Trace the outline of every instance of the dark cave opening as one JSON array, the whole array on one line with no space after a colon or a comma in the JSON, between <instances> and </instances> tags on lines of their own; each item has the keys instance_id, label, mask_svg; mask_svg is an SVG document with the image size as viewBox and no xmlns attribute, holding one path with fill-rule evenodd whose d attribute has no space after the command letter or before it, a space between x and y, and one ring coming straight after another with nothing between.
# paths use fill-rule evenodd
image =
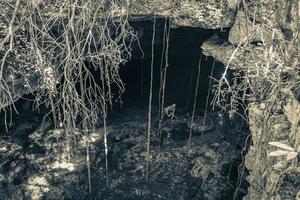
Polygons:
<instances>
[{"instance_id":1,"label":"dark cave opening","mask_svg":"<svg viewBox=\"0 0 300 200\"><path fill-rule=\"evenodd\" d=\"M199 28L183 27L173 29L170 29L168 55L168 62L165 99L165 104L170 105L174 104L178 107L188 110L192 107L198 70L199 61L201 56L201 69L199 81L199 85L197 99L197 109L205 109L211 74L215 79L219 78L224 70L224 65L213 58L202 55L201 44L215 33L217 33L225 38L228 37L228 30L207 30ZM150 81L150 76L152 53L153 20L147 20L149 21L135 22L132 25L137 31L139 38L140 48L137 44L133 50L133 55L131 60L123 66L120 67L120 75L126 87L126 91L122 98L125 105L147 105L149 95ZM161 60L163 60L162 66L165 67L165 63L166 55L162 55L163 47L166 42L163 37L165 27L165 19L157 19L155 27L154 53L153 84L153 105L158 105L159 99ZM213 64L214 68L212 73Z\"/></svg>"},{"instance_id":2,"label":"dark cave opening","mask_svg":"<svg viewBox=\"0 0 300 200\"><path fill-rule=\"evenodd\" d=\"M177 141L179 146L182 145L180 140L186 141L188 137L176 135L182 133L186 127L181 127L185 120L189 120L193 107L199 60L201 56L201 69L197 99L196 113L200 119L207 108L215 120L219 109L213 110L210 104L212 97L211 90L215 81L210 81L211 78L218 80L224 72L224 65L213 58L202 55L201 49L202 43L216 33L221 37L228 38L228 30L207 30L198 28L184 27L175 28L170 30L168 59L169 63L167 74L165 106L175 105L178 110L178 118L172 122L176 128L172 127L171 134L173 139ZM149 21L135 22L131 25L138 31L140 46L136 46L133 51L133 56L130 61L120 68L120 74L126 88L126 92L122 96L123 103L121 109L126 110L136 106L142 108L145 115L143 120L147 121L146 116L149 100L150 76L152 53L153 20L147 20ZM220 119L222 125L218 125L216 121L212 122L225 134L222 140L230 142L236 149L234 154L238 152L238 156L222 166L222 173L227 180L225 186L220 189L219 199L242 199L247 193L248 183L245 178L248 172L243 163L243 157L247 152L249 142L244 146L248 131L247 123L241 119L229 120L227 114ZM160 79L160 69L162 56L164 27L165 19L157 19L155 27L154 54L153 95L152 105L154 105L154 110L152 110L154 118L153 128L155 132L157 123L155 117L158 115ZM204 199L208 198L204 194L200 194L195 195L191 189L189 199L197 198ZM226 76L229 80L233 77L234 72L229 70ZM170 150L166 141L166 151ZM208 177L213 177L216 175L212 173ZM194 133L197 139L200 136L196 133ZM132 116L125 111L127 117ZM166 126L170 123L167 118ZM187 118L180 116L187 114ZM156 144L153 141L154 149ZM207 100L208 94L210 98ZM208 102L208 107L205 106ZM200 183L195 182L196 185Z\"/></svg>"}]
</instances>

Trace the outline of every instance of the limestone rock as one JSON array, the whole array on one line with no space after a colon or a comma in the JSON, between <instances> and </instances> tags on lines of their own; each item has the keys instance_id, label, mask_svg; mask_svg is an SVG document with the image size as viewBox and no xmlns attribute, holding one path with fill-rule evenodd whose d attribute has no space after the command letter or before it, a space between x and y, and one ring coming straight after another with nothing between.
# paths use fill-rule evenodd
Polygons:
<instances>
[{"instance_id":1,"label":"limestone rock","mask_svg":"<svg viewBox=\"0 0 300 200\"><path fill-rule=\"evenodd\" d=\"M229 27L233 25L236 10L240 0L236 0L226 1L222 0L212 1L194 1L184 0L180 1L176 0L167 0L163 1L159 0L144 0L146 1L133 0L130 4L130 13L133 19L137 19L141 20L147 16L156 15L162 17L166 17L170 18L172 23L176 26L184 26L199 27L207 29L213 29Z\"/></svg>"},{"instance_id":2,"label":"limestone rock","mask_svg":"<svg viewBox=\"0 0 300 200\"><path fill-rule=\"evenodd\" d=\"M250 148L248 154L247 152L245 163L251 174L247 178L250 184L248 193L245 199L255 199L259 198L264 199L295 199L296 194L300 186L296 180L300 180L296 174L299 175L298 168L293 168L291 162L287 161L285 157L267 157L267 152L273 151L267 143L271 141L278 141L294 148L296 150L299 145L299 124L300 104L294 99L291 90L286 89L283 96L284 100L277 99L280 101L285 102L283 106L282 114L276 113L270 113L266 122L266 111L260 109L259 105L253 104L250 106L249 119L250 119L249 123L252 135L253 144ZM284 180L286 176L288 180ZM291 181L289 177L293 177Z\"/></svg>"},{"instance_id":3,"label":"limestone rock","mask_svg":"<svg viewBox=\"0 0 300 200\"><path fill-rule=\"evenodd\" d=\"M237 16L236 14L235 22L232 28L230 29L228 41L236 45L244 44L248 43L259 42L263 43L268 42L272 39L272 34L267 34L267 30L255 24L255 22L251 22L248 17L244 11L238 11Z\"/></svg>"},{"instance_id":4,"label":"limestone rock","mask_svg":"<svg viewBox=\"0 0 300 200\"><path fill-rule=\"evenodd\" d=\"M201 47L203 50L203 54L207 56L211 56L221 62L226 66L228 65L232 70L239 69L256 68L256 66L264 66L269 61L265 59L267 55L266 55L263 47L252 44L245 46L240 46L236 47L225 40L220 38L217 34L206 41ZM280 57L277 57L278 61L280 62Z\"/></svg>"}]
</instances>

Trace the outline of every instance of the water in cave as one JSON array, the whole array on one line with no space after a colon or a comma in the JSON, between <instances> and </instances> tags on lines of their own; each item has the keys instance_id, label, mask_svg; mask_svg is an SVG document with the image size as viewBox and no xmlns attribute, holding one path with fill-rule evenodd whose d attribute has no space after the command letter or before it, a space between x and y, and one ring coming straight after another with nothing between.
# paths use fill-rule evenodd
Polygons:
<instances>
[{"instance_id":1,"label":"water in cave","mask_svg":"<svg viewBox=\"0 0 300 200\"><path fill-rule=\"evenodd\" d=\"M207 30L196 28L181 27L170 30L168 61L165 98L165 107L169 107L173 112L163 118L162 129L163 141L158 137L159 107L160 69L162 57L164 25L165 19L157 19L155 28L153 78L153 96L151 146L151 156L148 181L145 176L146 170L145 163L146 155L148 103L152 54L153 20L132 23L140 39L140 46L135 42L131 61L120 67L120 75L125 85L126 90L121 99L122 101L115 104L108 117L108 140L109 152L108 156L109 169L108 184L106 184L105 160L103 140L103 127L99 128L95 133L91 133L90 155L92 190L91 195L87 191L87 185L86 146L77 146L72 159L76 164L71 166L72 170L55 160L58 154L64 155L65 146L62 137L56 135L50 122L44 119L47 128L40 129L43 117L48 110L42 111L30 111L32 104L20 99L16 104L21 114L14 118L13 126L8 133L2 135L0 142L8 148L12 153L0 157L4 164L0 168L0 180L3 187L0 192L15 190L29 194L36 192L44 199L52 199L64 197L64 199L218 199L241 199L247 192L247 183L245 179L247 172L243 164L243 156L246 152L245 142L248 135L248 130L245 120L238 118L231 121L225 115L221 115L217 108L213 112L210 103L212 96L210 92L210 75L217 79L224 72L224 66L213 58L202 55L201 44L215 33L227 38L228 30ZM201 56L201 69L194 121L192 125L191 123L199 60ZM189 146L187 143L191 129L193 134ZM207 118L203 119L206 108L208 111ZM82 141L75 136L74 141Z\"/></svg>"}]
</instances>

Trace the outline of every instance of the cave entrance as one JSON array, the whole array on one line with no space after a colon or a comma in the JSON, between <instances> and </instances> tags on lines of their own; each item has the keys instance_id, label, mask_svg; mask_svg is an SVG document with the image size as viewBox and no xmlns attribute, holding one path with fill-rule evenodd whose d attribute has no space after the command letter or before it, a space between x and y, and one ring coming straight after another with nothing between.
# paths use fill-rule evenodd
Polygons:
<instances>
[{"instance_id":1,"label":"cave entrance","mask_svg":"<svg viewBox=\"0 0 300 200\"><path fill-rule=\"evenodd\" d=\"M201 56L201 68L197 99L197 109L205 109L206 102L209 88L210 78L213 65L214 65L213 76L217 77L224 68L222 64L216 61L211 57L207 57L202 54L201 46L203 42L217 32L226 37L227 31L222 32L219 30L207 30L198 28L184 27L178 27L180 28L170 29L168 55L168 65L166 78L165 105L170 105L175 104L177 108L182 108L187 109L192 107L196 84L197 80L199 60ZM146 106L148 102L149 94L151 70L152 52L153 20L147 20L149 21L135 22L132 25L135 29L139 38L140 46L136 45L134 49L132 59L124 66L120 67L120 75L126 86L126 90L123 99L125 105L133 105ZM154 52L153 83L153 105L157 106L159 101L159 95L161 71L166 65L165 59L166 55L162 55L167 42L164 39L165 23L169 24L163 19L157 19L155 27Z\"/></svg>"},{"instance_id":2,"label":"cave entrance","mask_svg":"<svg viewBox=\"0 0 300 200\"><path fill-rule=\"evenodd\" d=\"M122 97L122 110L116 104L108 116L107 124L108 136L107 140L108 146L108 170L106 175L105 147L103 143L103 127L99 127L95 132L88 132L90 139L89 149L85 146L87 137L80 137L74 133L74 137L80 145L75 148L74 156L78 165L75 171L56 171L59 175L52 176L52 171L44 173L49 174L49 182L60 186L56 191L64 190L61 199L68 194L70 199L79 199L78 194L84 199L223 199L241 199L247 192L247 183L244 178L248 171L243 166L244 145L248 132L239 122L233 123L220 118L217 112L208 112L206 123L203 127L203 111L211 100L207 98L210 91L210 76L218 79L225 67L211 57L202 56L195 119L191 124L191 113L193 106L202 43L216 33L226 37L229 32L218 30L207 30L196 28L181 27L174 29L170 29L168 63L165 97L165 106L176 105L175 117L170 117L163 120L161 131L164 138L162 146L158 132L159 116L158 112L160 80L161 74L160 70L164 40L163 36L165 24L165 19L157 19L155 29L153 75L153 105L151 137L151 158L149 170L149 178L146 182L145 162L146 158L148 97L150 82L150 72L152 57L152 48L153 20L131 22L137 32L143 54L136 42L131 59L126 65L120 67L120 76L125 84L126 90ZM20 101L18 107L23 107L22 112L26 114L15 121L16 127L10 131L11 139L2 138L2 144L13 145L17 146L16 153L8 154L6 161L7 169L0 171L10 175L9 171L18 171L9 164L16 161L22 170L20 176L13 177L16 185L25 182L27 178L40 172L32 169L45 169L41 162L28 168L29 162L18 162L25 157L44 157L44 149L47 149L47 155L51 155L45 164L54 163L61 157L57 154L65 155L65 141L58 130L52 130L52 121L42 121L43 115L39 116L35 113L30 113L31 104ZM91 168L92 193L87 195L88 178L86 157L88 149ZM188 147L187 143L191 128L193 136ZM67 175L77 182L67 181L63 177ZM51 191L42 195L52 195ZM12 160L9 155L16 155ZM43 132L40 127L46 127Z\"/></svg>"},{"instance_id":3,"label":"cave entrance","mask_svg":"<svg viewBox=\"0 0 300 200\"><path fill-rule=\"evenodd\" d=\"M117 168L120 164L118 159L124 157L124 151L138 155L146 150L147 121L152 57L154 55L153 66L153 85L151 141L151 155L153 159L150 163L150 181L144 183L143 179L131 181L123 186L129 190L125 197L139 198L130 192L132 188L145 187L140 192L145 192L149 197L154 199L161 195L169 199L223 199L242 199L247 192L248 183L245 179L248 170L243 167L243 156L245 152L245 139L248 134L247 124L239 119L231 121L225 116L219 116L218 110L212 110L210 103L213 96L210 92L213 87L212 77L218 80L224 71L224 65L213 58L202 55L201 44L216 33L222 37L228 37L228 30L207 30L198 28L182 27L170 29L168 62L165 97L165 106L176 105L175 117L163 119L162 125L163 145L159 139L159 132L158 128L159 120L159 96L161 72L161 61L166 58L162 56L164 43L163 35L165 28L165 19L157 19L155 27L155 38L152 42L153 32L153 20L137 22L132 23L139 37L140 46L136 44L132 58L126 65L120 67L120 75L126 87L126 91L122 97L123 102L121 112L111 112L109 123L113 126L117 124L121 132L112 131L110 141L116 141L111 143L112 155L110 163L115 163L113 167L117 172L111 176L117 180L123 175L128 173ZM198 76L198 67L201 56L199 84L197 95L195 119L191 123L191 119ZM190 129L192 129L192 137L190 154L186 154L187 143ZM118 137L128 141L123 143L125 150L114 150L120 148L119 143L120 139L114 139ZM134 159L134 167L143 165L144 160ZM144 169L134 174L143 177ZM209 111L205 120L204 114L206 109ZM228 72L228 79L232 76L232 72ZM152 56L152 45L154 45L154 52ZM170 188L173 183L175 188Z\"/></svg>"}]
</instances>

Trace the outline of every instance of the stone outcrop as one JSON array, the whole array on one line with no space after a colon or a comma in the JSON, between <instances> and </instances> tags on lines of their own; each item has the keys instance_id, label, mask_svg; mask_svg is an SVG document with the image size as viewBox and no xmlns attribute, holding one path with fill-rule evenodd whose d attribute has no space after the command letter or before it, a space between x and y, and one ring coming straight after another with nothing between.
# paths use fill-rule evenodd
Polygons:
<instances>
[{"instance_id":1,"label":"stone outcrop","mask_svg":"<svg viewBox=\"0 0 300 200\"><path fill-rule=\"evenodd\" d=\"M246 157L245 162L250 174L247 179L250 184L247 196L243 199L279 199L299 199L300 187L299 149L300 133L300 117L299 87L299 54L297 57L299 38L297 40L297 32L299 16L296 3L280 1L278 6L272 0L249 3L246 11L239 11L234 24L230 31L228 40L222 40L216 35L211 38L201 46L205 55L212 56L223 63L232 70L239 71L248 75L243 77L248 81L249 89L255 94L247 100L253 103L249 103L249 114L248 118L252 137L252 143ZM270 157L270 153L280 149L268 144L275 141L288 146L299 155L289 161L286 156L280 156ZM259 89L262 93L258 94Z\"/></svg>"},{"instance_id":2,"label":"stone outcrop","mask_svg":"<svg viewBox=\"0 0 300 200\"><path fill-rule=\"evenodd\" d=\"M132 18L136 18L140 20L144 18L144 17L156 15L158 16L171 18L170 19L174 26L184 26L199 27L207 29L215 29L222 28L231 27L234 21L236 11L239 4L241 0L233 0L227 1L221 0L213 1L209 0L209 1L171 0L162 1L160 0L148 0L142 1L138 0L134 0L130 2L130 9L129 14L132 15Z\"/></svg>"}]
</instances>

